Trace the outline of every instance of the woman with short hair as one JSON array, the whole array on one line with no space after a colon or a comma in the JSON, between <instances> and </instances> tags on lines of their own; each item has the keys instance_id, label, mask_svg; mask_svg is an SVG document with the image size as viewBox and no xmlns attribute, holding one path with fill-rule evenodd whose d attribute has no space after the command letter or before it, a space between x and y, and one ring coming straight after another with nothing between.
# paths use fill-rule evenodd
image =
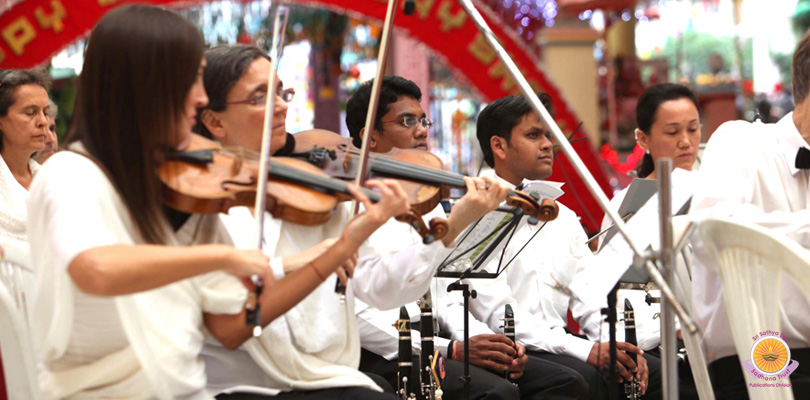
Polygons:
<instances>
[{"instance_id":1,"label":"woman with short hair","mask_svg":"<svg viewBox=\"0 0 810 400\"><path fill-rule=\"evenodd\" d=\"M8 70L0 71L0 237L22 242L26 242L26 207L25 203L32 180L39 168L39 164L30 158L33 153L43 148L48 134L49 90L52 81L45 71L32 69L33 70Z\"/></svg>"}]
</instances>

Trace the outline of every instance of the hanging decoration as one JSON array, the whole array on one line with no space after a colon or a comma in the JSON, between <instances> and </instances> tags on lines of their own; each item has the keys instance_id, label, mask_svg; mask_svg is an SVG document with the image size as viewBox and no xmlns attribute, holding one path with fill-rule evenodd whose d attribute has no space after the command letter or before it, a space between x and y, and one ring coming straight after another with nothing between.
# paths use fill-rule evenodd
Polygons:
<instances>
[{"instance_id":1,"label":"hanging decoration","mask_svg":"<svg viewBox=\"0 0 810 400\"><path fill-rule=\"evenodd\" d=\"M132 3L146 3L172 7L183 7L208 2L203 0L22 0L0 16L0 68L27 68L43 63L65 46L86 35L99 18L115 7ZM402 15L397 18L397 29L421 41L458 73L459 77L473 88L487 101L519 93L518 89L504 67L471 21L455 0L416 0L416 13L410 17ZM509 26L492 23L492 11L484 13L493 30L532 86L538 91L546 92L553 98L557 124L569 136L580 122L563 95L549 79L536 56ZM560 156L555 165L554 174L550 179L567 183L566 193L561 200L581 216L586 228L593 231L598 230L603 213L564 155ZM282 2L330 9L336 12L381 21L385 14L386 0L288 0ZM580 141L573 146L604 191L610 192L610 188L593 149L587 141ZM577 137L585 136L585 132L578 132Z\"/></svg>"}]
</instances>

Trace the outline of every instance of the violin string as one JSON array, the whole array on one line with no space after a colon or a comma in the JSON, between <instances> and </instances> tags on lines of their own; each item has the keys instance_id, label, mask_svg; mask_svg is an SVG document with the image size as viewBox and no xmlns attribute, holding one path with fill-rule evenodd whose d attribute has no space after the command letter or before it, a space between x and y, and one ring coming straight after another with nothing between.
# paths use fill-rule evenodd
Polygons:
<instances>
[{"instance_id":1,"label":"violin string","mask_svg":"<svg viewBox=\"0 0 810 400\"><path fill-rule=\"evenodd\" d=\"M432 180L431 183L435 183L457 187L463 187L465 186L461 175L441 170L434 168L416 165L406 162L392 159L379 155L372 155L373 162L372 167L373 171L375 163L379 167L383 167L385 172L390 175L407 179L410 178L417 180L427 178ZM359 153L355 150L350 150L348 154L355 155Z\"/></svg>"},{"instance_id":2,"label":"violin string","mask_svg":"<svg viewBox=\"0 0 810 400\"><path fill-rule=\"evenodd\" d=\"M270 171L270 175L289 180L293 182L301 181L331 192L342 194L351 195L348 189L347 183L341 180L319 176L309 172L300 170L271 160L270 163L271 167ZM224 146L215 150L224 154L233 155L239 152L244 159L255 161L259 159L259 154L255 151L233 146ZM379 193L373 191L365 188L359 188L372 202L378 202L381 198Z\"/></svg>"},{"instance_id":3,"label":"violin string","mask_svg":"<svg viewBox=\"0 0 810 400\"><path fill-rule=\"evenodd\" d=\"M270 174L277 177L310 184L325 190L342 194L351 194L348 190L347 183L343 181L326 177L319 176L305 171L301 171L289 166L279 163L271 161L271 167ZM367 189L361 188L361 190L371 201L378 202L381 196L376 192Z\"/></svg>"}]
</instances>

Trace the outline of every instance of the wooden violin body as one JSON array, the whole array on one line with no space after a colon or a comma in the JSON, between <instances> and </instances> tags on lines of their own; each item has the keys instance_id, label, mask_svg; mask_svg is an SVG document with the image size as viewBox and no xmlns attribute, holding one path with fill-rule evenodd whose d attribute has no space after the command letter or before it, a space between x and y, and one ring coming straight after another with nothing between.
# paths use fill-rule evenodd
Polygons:
<instances>
[{"instance_id":1,"label":"wooden violin body","mask_svg":"<svg viewBox=\"0 0 810 400\"><path fill-rule=\"evenodd\" d=\"M182 152L172 154L161 164L158 173L163 185L163 203L180 211L191 213L210 213L225 212L233 206L253 206L256 197L259 178L258 161L253 154L240 149L232 150L223 149L217 143L198 135L194 135L188 148ZM270 169L267 190L266 210L276 218L307 226L318 225L327 222L338 202L351 199L346 182L330 177L314 165L299 159L283 157L273 157L270 161ZM427 243L443 238L448 229L446 220L434 218L427 226L414 210L395 218L413 227ZM361 188L365 195L375 203L382 198L379 193Z\"/></svg>"},{"instance_id":2,"label":"wooden violin body","mask_svg":"<svg viewBox=\"0 0 810 400\"><path fill-rule=\"evenodd\" d=\"M201 136L194 135L190 145L184 152L175 154L161 164L158 173L163 184L163 200L166 205L178 210L191 213L210 213L225 212L233 206L254 206L258 180L258 160L243 152L225 150L216 143ZM267 211L277 218L304 225L317 225L326 222L339 201L338 197L312 187L291 183L277 173L281 169L300 171L302 176L309 174L327 180L328 176L317 168L300 160L285 158L273 158L270 175L277 175L268 181Z\"/></svg>"},{"instance_id":3,"label":"wooden violin body","mask_svg":"<svg viewBox=\"0 0 810 400\"><path fill-rule=\"evenodd\" d=\"M354 179L358 167L359 149L353 146L350 139L329 131L317 129L296 133L295 156L304 159L320 168L328 175L336 178L348 180ZM433 210L441 200L449 195L449 189L440 185L428 185L418 180L405 179L380 170L380 164L371 162L368 178L380 177L397 179L407 194L410 206L420 214L425 214ZM395 149L387 153L369 155L373 160L381 155L393 160L408 164L406 167L415 166L423 166L439 170L443 170L443 163L438 157L428 151L404 149Z\"/></svg>"},{"instance_id":4,"label":"wooden violin body","mask_svg":"<svg viewBox=\"0 0 810 400\"><path fill-rule=\"evenodd\" d=\"M367 176L397 179L406 191L411 207L419 213L424 214L434 209L441 200L448 197L451 188L467 189L462 175L443 170L443 164L438 157L427 151L415 149L396 149L386 153L370 155L369 170ZM358 149L351 144L349 139L329 131L321 130L312 130L296 134L295 157L304 159L320 168L329 176L342 179L354 179L357 169ZM541 221L548 221L556 219L559 209L555 201L547 198L540 202L530 195L519 191L510 191L507 201L508 205L520 208L522 212Z\"/></svg>"}]
</instances>

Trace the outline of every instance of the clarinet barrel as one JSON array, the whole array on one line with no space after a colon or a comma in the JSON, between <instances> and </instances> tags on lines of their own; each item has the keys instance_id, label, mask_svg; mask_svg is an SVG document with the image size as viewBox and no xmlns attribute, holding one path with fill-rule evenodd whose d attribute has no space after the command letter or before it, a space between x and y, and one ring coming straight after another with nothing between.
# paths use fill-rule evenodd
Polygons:
<instances>
[{"instance_id":1,"label":"clarinet barrel","mask_svg":"<svg viewBox=\"0 0 810 400\"><path fill-rule=\"evenodd\" d=\"M515 349L517 349L516 342L514 313L510 304L506 304L503 322L503 327L504 335L512 341L515 345ZM504 378L509 379L510 370L504 373Z\"/></svg>"},{"instance_id":2,"label":"clarinet barrel","mask_svg":"<svg viewBox=\"0 0 810 400\"><path fill-rule=\"evenodd\" d=\"M406 309L403 305L400 309L400 316L394 325L399 334L398 359L398 380L397 395L404 400L414 400L415 396L411 389L409 382L412 370L412 352L411 331L410 318Z\"/></svg>"},{"instance_id":3,"label":"clarinet barrel","mask_svg":"<svg viewBox=\"0 0 810 400\"><path fill-rule=\"evenodd\" d=\"M633 345L637 346L637 339L636 335L634 311L632 305L628 299L625 299L624 309L625 337L625 341ZM632 381L624 384L625 393L628 399L636 400L641 398L640 391L640 383L636 377ZM633 361L637 363L637 353L627 353Z\"/></svg>"},{"instance_id":4,"label":"clarinet barrel","mask_svg":"<svg viewBox=\"0 0 810 400\"><path fill-rule=\"evenodd\" d=\"M421 389L424 400L435 400L435 396L437 384L433 378L432 370L433 358L435 353L434 342L434 326L432 310L432 299L429 291L425 295L420 298L419 302L421 314L420 325L421 340L420 367Z\"/></svg>"}]
</instances>

